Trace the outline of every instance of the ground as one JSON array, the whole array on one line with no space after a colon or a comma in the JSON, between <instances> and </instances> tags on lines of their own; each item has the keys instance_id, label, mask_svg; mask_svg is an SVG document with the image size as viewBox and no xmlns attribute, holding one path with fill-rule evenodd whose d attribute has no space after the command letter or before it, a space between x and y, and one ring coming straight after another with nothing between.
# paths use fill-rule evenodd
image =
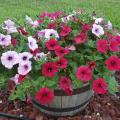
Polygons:
<instances>
[{"instance_id":1,"label":"ground","mask_svg":"<svg viewBox=\"0 0 120 120\"><path fill-rule=\"evenodd\" d=\"M29 15L33 17L33 18L40 13L46 11L52 12L58 10L63 10L68 11L72 9L75 9L84 8L85 10L90 12L95 11L101 16L103 16L107 19L111 20L114 26L120 30L120 9L119 11L120 5L120 0L0 0L0 23L2 23L4 19L9 18L16 18L20 20L24 20L25 16L25 15Z\"/></svg>"}]
</instances>

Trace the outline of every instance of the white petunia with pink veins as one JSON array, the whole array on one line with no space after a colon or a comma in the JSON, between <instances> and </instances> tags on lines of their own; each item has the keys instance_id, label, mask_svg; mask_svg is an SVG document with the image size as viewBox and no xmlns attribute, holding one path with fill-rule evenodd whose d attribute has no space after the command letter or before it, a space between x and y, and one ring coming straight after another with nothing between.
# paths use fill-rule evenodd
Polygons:
<instances>
[{"instance_id":1,"label":"white petunia with pink veins","mask_svg":"<svg viewBox=\"0 0 120 120\"><path fill-rule=\"evenodd\" d=\"M14 51L8 51L4 53L3 53L1 57L1 62L6 68L11 69L12 69L13 66L17 64L18 64L18 53Z\"/></svg>"},{"instance_id":2,"label":"white petunia with pink veins","mask_svg":"<svg viewBox=\"0 0 120 120\"><path fill-rule=\"evenodd\" d=\"M22 75L27 75L32 69L31 61L26 62L28 63L23 64L19 64L18 71L19 74Z\"/></svg>"},{"instance_id":3,"label":"white petunia with pink veins","mask_svg":"<svg viewBox=\"0 0 120 120\"><path fill-rule=\"evenodd\" d=\"M19 64L24 64L28 62L29 62L29 61L33 56L31 53L27 52L22 52L24 53L19 53Z\"/></svg>"},{"instance_id":4,"label":"white petunia with pink veins","mask_svg":"<svg viewBox=\"0 0 120 120\"><path fill-rule=\"evenodd\" d=\"M28 39L28 43L29 49L33 51L37 49L38 47L38 45L36 39L31 36L29 36Z\"/></svg>"},{"instance_id":5,"label":"white petunia with pink veins","mask_svg":"<svg viewBox=\"0 0 120 120\"><path fill-rule=\"evenodd\" d=\"M95 24L93 24L92 31L92 33L98 37L101 37L99 36L104 35L104 30L102 26Z\"/></svg>"},{"instance_id":6,"label":"white petunia with pink veins","mask_svg":"<svg viewBox=\"0 0 120 120\"><path fill-rule=\"evenodd\" d=\"M0 44L2 47L6 47L10 45L11 43L11 36L10 35L6 35L0 34Z\"/></svg>"}]
</instances>

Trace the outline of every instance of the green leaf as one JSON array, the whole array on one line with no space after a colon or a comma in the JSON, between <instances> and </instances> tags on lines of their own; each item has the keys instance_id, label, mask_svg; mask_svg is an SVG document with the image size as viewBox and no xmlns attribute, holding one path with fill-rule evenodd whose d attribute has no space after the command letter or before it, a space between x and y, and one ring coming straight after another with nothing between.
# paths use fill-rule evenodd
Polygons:
<instances>
[{"instance_id":1,"label":"green leaf","mask_svg":"<svg viewBox=\"0 0 120 120\"><path fill-rule=\"evenodd\" d=\"M111 93L115 93L118 92L118 84L116 80L115 81L115 77L109 77L108 87L108 91Z\"/></svg>"},{"instance_id":2,"label":"green leaf","mask_svg":"<svg viewBox=\"0 0 120 120\"><path fill-rule=\"evenodd\" d=\"M70 76L72 80L73 86L75 88L80 88L83 84L83 82L82 81L77 79L75 75L71 73Z\"/></svg>"}]
</instances>

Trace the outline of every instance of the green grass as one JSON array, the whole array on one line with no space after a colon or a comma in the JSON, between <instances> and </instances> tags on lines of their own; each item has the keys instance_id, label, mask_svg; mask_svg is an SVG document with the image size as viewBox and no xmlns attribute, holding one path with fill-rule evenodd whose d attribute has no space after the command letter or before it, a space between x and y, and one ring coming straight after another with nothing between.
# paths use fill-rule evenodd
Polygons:
<instances>
[{"instance_id":1,"label":"green grass","mask_svg":"<svg viewBox=\"0 0 120 120\"><path fill-rule=\"evenodd\" d=\"M64 10L68 11L70 9L75 9L84 8L85 10L90 12L95 11L101 16L103 16L110 20L111 20L115 27L119 29L120 31L120 0L0 0L0 23L4 21L3 20L7 18L11 18L24 19L25 17L25 15L29 15L33 17L33 18L40 13L46 11L52 12L58 10Z\"/></svg>"}]
</instances>

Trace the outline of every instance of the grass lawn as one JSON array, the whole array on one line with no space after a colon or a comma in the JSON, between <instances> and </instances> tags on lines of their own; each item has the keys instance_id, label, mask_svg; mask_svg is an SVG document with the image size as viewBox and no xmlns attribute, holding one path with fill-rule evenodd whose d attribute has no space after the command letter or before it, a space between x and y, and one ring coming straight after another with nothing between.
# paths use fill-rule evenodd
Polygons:
<instances>
[{"instance_id":1,"label":"grass lawn","mask_svg":"<svg viewBox=\"0 0 120 120\"><path fill-rule=\"evenodd\" d=\"M5 18L12 17L19 19L24 19L25 17L25 15L29 15L33 17L34 17L40 13L41 12L47 11L52 12L58 10L63 10L76 9L83 8L90 12L95 11L100 15L104 16L108 19L111 20L115 27L119 29L120 31L120 0L0 0L0 23L2 23Z\"/></svg>"}]
</instances>

